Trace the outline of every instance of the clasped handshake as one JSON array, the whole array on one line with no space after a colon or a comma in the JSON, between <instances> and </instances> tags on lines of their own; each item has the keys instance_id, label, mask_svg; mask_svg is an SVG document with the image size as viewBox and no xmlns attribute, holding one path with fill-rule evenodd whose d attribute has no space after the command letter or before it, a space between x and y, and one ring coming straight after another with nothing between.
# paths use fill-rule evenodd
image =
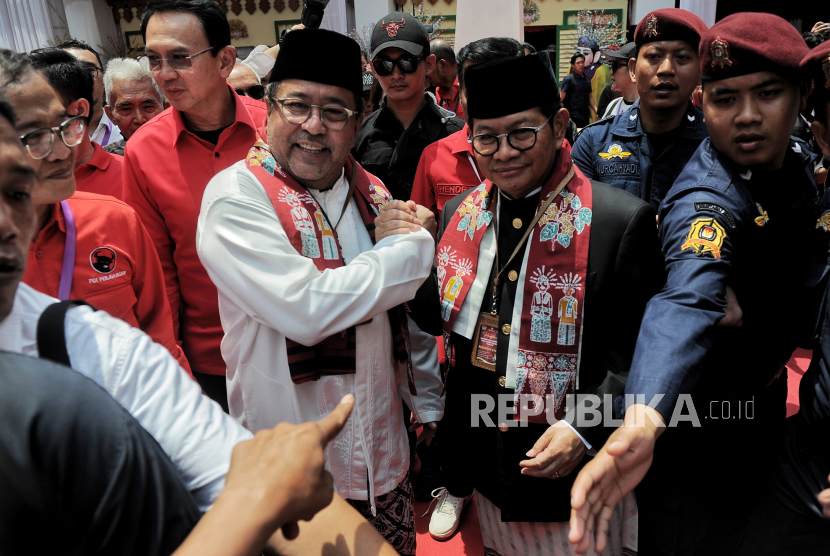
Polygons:
<instances>
[{"instance_id":1,"label":"clasped handshake","mask_svg":"<svg viewBox=\"0 0 830 556\"><path fill-rule=\"evenodd\" d=\"M416 232L424 228L435 238L437 231L437 224L434 214L427 208L417 204L413 201L406 201L394 200L385 204L380 210L380 214L375 220L375 240L379 241L388 236Z\"/></svg>"}]
</instances>

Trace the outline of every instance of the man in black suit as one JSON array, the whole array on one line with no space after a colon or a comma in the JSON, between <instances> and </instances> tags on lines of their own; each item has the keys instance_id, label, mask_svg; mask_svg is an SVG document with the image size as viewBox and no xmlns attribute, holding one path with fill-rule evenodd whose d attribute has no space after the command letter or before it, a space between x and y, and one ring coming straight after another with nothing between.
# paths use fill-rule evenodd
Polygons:
<instances>
[{"instance_id":1,"label":"man in black suit","mask_svg":"<svg viewBox=\"0 0 830 556\"><path fill-rule=\"evenodd\" d=\"M441 214L438 256L438 278L445 338L455 350L456 367L448 374L444 423L447 451L444 471L452 477L453 497L466 503L476 489L485 547L497 554L538 554L542 547L567 543L570 487L589 450L602 444L614 425L609 418L623 408L622 395L645 304L664 284L664 265L656 232L654 207L625 192L587 179L570 159L570 148L564 138L570 114L562 106L548 55L533 55L474 66L465 73L468 117L477 164L486 178L485 183L450 200ZM636 511L631 500L620 505L614 531L620 552L624 546L636 550L636 538L624 532L624 522ZM523 97L507 101L490 87L496 80L514 83ZM584 408L596 402L594 420Z\"/></svg>"}]
</instances>

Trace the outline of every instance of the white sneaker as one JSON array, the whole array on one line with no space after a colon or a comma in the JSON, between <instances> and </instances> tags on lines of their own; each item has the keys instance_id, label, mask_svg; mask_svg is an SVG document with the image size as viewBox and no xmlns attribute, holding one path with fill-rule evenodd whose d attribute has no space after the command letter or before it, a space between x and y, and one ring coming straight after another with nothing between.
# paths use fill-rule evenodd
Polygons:
<instances>
[{"instance_id":1,"label":"white sneaker","mask_svg":"<svg viewBox=\"0 0 830 556\"><path fill-rule=\"evenodd\" d=\"M450 494L447 489L442 487L434 490L432 493L433 498L437 500L437 504L431 516L429 528L430 535L437 540L445 540L452 536L459 526L462 511L464 507L472 498L472 494L465 497L457 497Z\"/></svg>"}]
</instances>

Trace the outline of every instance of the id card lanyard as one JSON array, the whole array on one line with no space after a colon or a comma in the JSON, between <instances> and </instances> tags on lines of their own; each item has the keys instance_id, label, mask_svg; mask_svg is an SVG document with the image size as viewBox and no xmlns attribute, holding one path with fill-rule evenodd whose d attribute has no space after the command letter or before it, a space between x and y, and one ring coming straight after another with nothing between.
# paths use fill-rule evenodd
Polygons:
<instances>
[{"instance_id":1,"label":"id card lanyard","mask_svg":"<svg viewBox=\"0 0 830 556\"><path fill-rule=\"evenodd\" d=\"M73 281L76 244L76 227L73 214L66 200L60 202L60 206L64 216L66 228L66 237L58 295L58 299L64 301L69 299Z\"/></svg>"},{"instance_id":2,"label":"id card lanyard","mask_svg":"<svg viewBox=\"0 0 830 556\"><path fill-rule=\"evenodd\" d=\"M571 179L576 171L572 163L569 171L553 192L540 207L504 266L500 266L498 247L498 208L494 220L494 226L496 255L495 259L498 272L494 280L492 295L491 313L482 312L477 323L475 340L470 362L475 366L492 371L496 371L496 350L499 324L498 309L502 273L510 264L525 244L531 232L541 217ZM493 201L497 203L498 196L496 194Z\"/></svg>"}]
</instances>

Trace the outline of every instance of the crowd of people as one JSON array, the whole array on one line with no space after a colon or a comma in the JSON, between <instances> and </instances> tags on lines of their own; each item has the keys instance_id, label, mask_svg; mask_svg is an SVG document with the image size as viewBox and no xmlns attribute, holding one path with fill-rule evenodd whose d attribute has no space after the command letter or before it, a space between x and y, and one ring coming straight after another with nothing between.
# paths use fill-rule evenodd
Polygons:
<instances>
[{"instance_id":1,"label":"crowd of people","mask_svg":"<svg viewBox=\"0 0 830 556\"><path fill-rule=\"evenodd\" d=\"M506 37L485 37L455 51L406 12L393 12L375 24L368 53L345 34L296 26L274 47L257 47L246 60L237 59L225 13L213 0L151 0L141 18L145 57L102 61L96 49L76 40L26 53L0 52L0 553L243 554L416 554L414 498L431 502L429 532L438 541L454 536L466 507L475 500L486 555L821 555L830 551L830 196L823 184L830 152L830 45L824 23L803 36L787 21L767 13L739 13L708 26L690 11L668 7L645 15L629 43L602 55L581 43L560 89L550 53ZM812 363L800 383L800 412L786 419L787 363L797 347L812 349ZM603 62L612 83L591 82Z\"/></svg>"}]
</instances>

